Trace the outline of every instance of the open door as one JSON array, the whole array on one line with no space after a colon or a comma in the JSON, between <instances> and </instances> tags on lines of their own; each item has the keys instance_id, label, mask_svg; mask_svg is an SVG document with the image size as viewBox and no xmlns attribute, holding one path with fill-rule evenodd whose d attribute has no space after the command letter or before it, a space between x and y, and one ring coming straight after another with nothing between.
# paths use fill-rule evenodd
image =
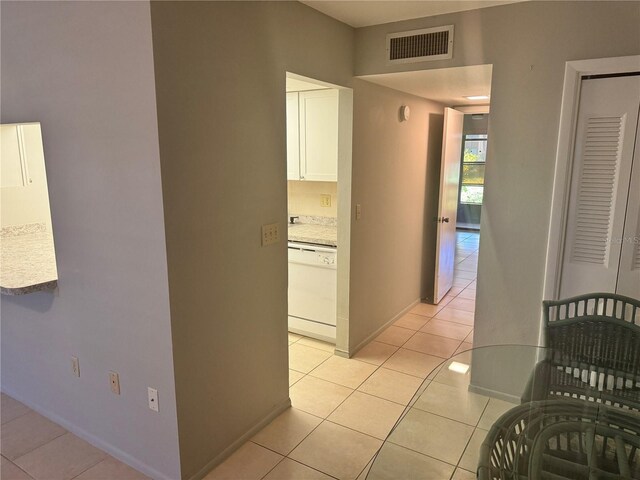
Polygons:
<instances>
[{"instance_id":1,"label":"open door","mask_svg":"<svg viewBox=\"0 0 640 480\"><path fill-rule=\"evenodd\" d=\"M464 114L451 108L445 108L440 177L438 212L436 220L437 224L436 254L434 280L434 304L438 304L452 287L455 262L456 232L456 221L458 202L458 193L460 177L460 166L462 151L463 128Z\"/></svg>"}]
</instances>

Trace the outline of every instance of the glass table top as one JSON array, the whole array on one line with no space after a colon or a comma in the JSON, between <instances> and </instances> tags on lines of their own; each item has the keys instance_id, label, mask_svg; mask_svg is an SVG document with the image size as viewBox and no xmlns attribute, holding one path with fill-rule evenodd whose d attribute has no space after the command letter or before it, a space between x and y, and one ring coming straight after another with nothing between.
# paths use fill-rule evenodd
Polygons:
<instances>
[{"instance_id":1,"label":"glass table top","mask_svg":"<svg viewBox=\"0 0 640 480\"><path fill-rule=\"evenodd\" d=\"M640 378L619 378L578 363L574 366L560 368L554 362L559 353L543 347L515 345L501 345L475 348L456 355L435 368L420 387L381 447L364 478L369 480L434 479L434 473L444 479L479 478L543 478L570 479L619 478L640 479Z\"/></svg>"}]
</instances>

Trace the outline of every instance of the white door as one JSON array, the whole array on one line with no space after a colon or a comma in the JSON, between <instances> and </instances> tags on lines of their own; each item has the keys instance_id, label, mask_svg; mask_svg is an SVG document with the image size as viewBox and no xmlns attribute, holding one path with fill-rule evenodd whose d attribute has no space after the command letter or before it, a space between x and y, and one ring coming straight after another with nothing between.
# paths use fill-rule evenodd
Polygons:
<instances>
[{"instance_id":1,"label":"white door","mask_svg":"<svg viewBox=\"0 0 640 480\"><path fill-rule=\"evenodd\" d=\"M299 134L299 119L298 92L286 92L286 108L287 160L287 180L300 180L300 157Z\"/></svg>"},{"instance_id":2,"label":"white door","mask_svg":"<svg viewBox=\"0 0 640 480\"><path fill-rule=\"evenodd\" d=\"M616 293L640 299L640 161L639 157L640 147L640 124L636 128L635 150L634 151L630 186L625 219L625 226L622 238L622 245Z\"/></svg>"},{"instance_id":3,"label":"white door","mask_svg":"<svg viewBox=\"0 0 640 480\"><path fill-rule=\"evenodd\" d=\"M638 279L638 266L634 266L633 256L637 253L632 241L638 230L638 188L631 192L630 185L640 106L640 76L623 76L621 77L595 78L582 80L575 139L573 166L559 295L563 298L593 292L616 292L620 273L622 273L621 291L636 297L640 296L640 288L633 289L633 278ZM638 185L638 172L636 167L634 183ZM625 229L625 219L629 220Z\"/></svg>"},{"instance_id":4,"label":"white door","mask_svg":"<svg viewBox=\"0 0 640 480\"><path fill-rule=\"evenodd\" d=\"M455 262L456 232L456 220L458 201L458 195L462 146L464 114L451 108L445 108L443 139L437 224L436 255L434 289L434 304L438 304L452 287Z\"/></svg>"},{"instance_id":5,"label":"white door","mask_svg":"<svg viewBox=\"0 0 640 480\"><path fill-rule=\"evenodd\" d=\"M299 92L301 178L306 180L325 181L337 181L338 145L338 89L329 89L325 90Z\"/></svg>"}]
</instances>

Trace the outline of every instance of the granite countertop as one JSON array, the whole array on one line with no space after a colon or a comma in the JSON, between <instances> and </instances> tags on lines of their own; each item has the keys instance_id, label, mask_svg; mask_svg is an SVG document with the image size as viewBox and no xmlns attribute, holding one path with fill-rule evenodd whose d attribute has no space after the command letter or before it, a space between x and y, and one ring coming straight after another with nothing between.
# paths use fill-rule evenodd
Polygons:
<instances>
[{"instance_id":1,"label":"granite countertop","mask_svg":"<svg viewBox=\"0 0 640 480\"><path fill-rule=\"evenodd\" d=\"M288 225L288 240L294 242L300 242L323 245L331 247L337 247L337 227L335 218L327 217L320 217L300 216L296 223Z\"/></svg>"},{"instance_id":2,"label":"granite countertop","mask_svg":"<svg viewBox=\"0 0 640 480\"><path fill-rule=\"evenodd\" d=\"M0 232L0 293L10 295L20 295L37 291L53 289L57 286L57 272L53 237L43 224L30 224L3 228Z\"/></svg>"}]
</instances>

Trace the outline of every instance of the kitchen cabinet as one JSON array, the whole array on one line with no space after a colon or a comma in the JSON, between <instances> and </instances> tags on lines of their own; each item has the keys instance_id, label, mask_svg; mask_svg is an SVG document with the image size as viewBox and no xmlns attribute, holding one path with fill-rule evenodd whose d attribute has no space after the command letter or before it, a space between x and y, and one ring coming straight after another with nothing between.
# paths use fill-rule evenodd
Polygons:
<instances>
[{"instance_id":1,"label":"kitchen cabinet","mask_svg":"<svg viewBox=\"0 0 640 480\"><path fill-rule=\"evenodd\" d=\"M338 89L327 89L314 91L294 92L287 92L287 180L328 181L337 181L338 145Z\"/></svg>"}]
</instances>

